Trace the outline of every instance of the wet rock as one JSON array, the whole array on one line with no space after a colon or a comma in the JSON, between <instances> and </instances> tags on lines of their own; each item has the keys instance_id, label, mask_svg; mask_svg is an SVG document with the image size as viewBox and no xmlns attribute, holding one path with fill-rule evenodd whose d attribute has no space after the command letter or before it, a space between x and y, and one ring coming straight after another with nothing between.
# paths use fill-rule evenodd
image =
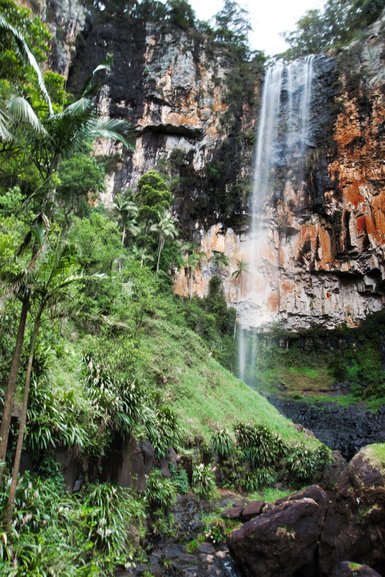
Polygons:
<instances>
[{"instance_id":1,"label":"wet rock","mask_svg":"<svg viewBox=\"0 0 385 577\"><path fill-rule=\"evenodd\" d=\"M261 514L262 511L265 505L265 501L251 501L242 511L241 516L241 520L244 521L248 521Z\"/></svg>"},{"instance_id":2,"label":"wet rock","mask_svg":"<svg viewBox=\"0 0 385 577\"><path fill-rule=\"evenodd\" d=\"M381 573L385 573L385 553L383 544L385 537L385 464L376 454L374 448L369 446L362 450L354 457L340 477L336 486L335 496L328 509L320 541L319 552L320 566L323 573L328 575L343 560L349 559L358 562L366 563Z\"/></svg>"},{"instance_id":3,"label":"wet rock","mask_svg":"<svg viewBox=\"0 0 385 577\"><path fill-rule=\"evenodd\" d=\"M261 575L265 577L288 577L298 570L313 562L318 541L323 525L325 508L309 498L302 498L297 500L283 502L277 505L271 510L248 522L230 535L228 542L230 552L248 577L253 577Z\"/></svg>"},{"instance_id":4,"label":"wet rock","mask_svg":"<svg viewBox=\"0 0 385 577\"><path fill-rule=\"evenodd\" d=\"M209 555L213 555L215 552L215 548L211 543L205 542L198 545L198 552L204 554Z\"/></svg>"},{"instance_id":5,"label":"wet rock","mask_svg":"<svg viewBox=\"0 0 385 577\"><path fill-rule=\"evenodd\" d=\"M239 506L235 506L230 508L229 508L222 512L221 516L226 519L232 519L237 520L241 518L243 510L243 507Z\"/></svg>"},{"instance_id":6,"label":"wet rock","mask_svg":"<svg viewBox=\"0 0 385 577\"><path fill-rule=\"evenodd\" d=\"M286 416L308 429L312 430L317 438L334 450L338 450L345 459L350 459L362 448L372 443L385 441L385 407L380 408L376 413L370 412L361 406L343 407L333 403L323 403L319 407L302 401L295 401L270 397L269 400ZM335 477L340 472L344 462L340 462L335 472Z\"/></svg>"}]
</instances>

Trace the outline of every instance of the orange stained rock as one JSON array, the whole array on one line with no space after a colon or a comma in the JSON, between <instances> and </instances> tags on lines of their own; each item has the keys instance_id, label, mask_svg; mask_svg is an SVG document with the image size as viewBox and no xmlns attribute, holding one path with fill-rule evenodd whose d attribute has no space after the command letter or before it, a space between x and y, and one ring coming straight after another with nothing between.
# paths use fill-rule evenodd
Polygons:
<instances>
[{"instance_id":1,"label":"orange stained rock","mask_svg":"<svg viewBox=\"0 0 385 577\"><path fill-rule=\"evenodd\" d=\"M279 294L276 292L272 292L269 297L267 302L267 306L270 311L273 312L277 312L279 311L279 307L280 301Z\"/></svg>"},{"instance_id":2,"label":"orange stained rock","mask_svg":"<svg viewBox=\"0 0 385 577\"><path fill-rule=\"evenodd\" d=\"M356 209L365 199L360 189L360 187L365 183L361 179L360 181L356 181L351 184L344 189L343 194L344 199L345 203L349 204Z\"/></svg>"},{"instance_id":3,"label":"orange stained rock","mask_svg":"<svg viewBox=\"0 0 385 577\"><path fill-rule=\"evenodd\" d=\"M366 223L366 217L367 216L363 215L356 218L356 229L359 236L362 235L366 234L367 230Z\"/></svg>"},{"instance_id":4,"label":"orange stained rock","mask_svg":"<svg viewBox=\"0 0 385 577\"><path fill-rule=\"evenodd\" d=\"M322 249L320 268L331 263L333 259L332 253L331 240L329 232L324 226L320 225L318 228L318 235L321 251Z\"/></svg>"},{"instance_id":5,"label":"orange stained rock","mask_svg":"<svg viewBox=\"0 0 385 577\"><path fill-rule=\"evenodd\" d=\"M361 136L361 129L355 99L348 101L348 97L345 93L344 111L339 114L337 118L334 137L339 147L343 148L357 138Z\"/></svg>"}]
</instances>

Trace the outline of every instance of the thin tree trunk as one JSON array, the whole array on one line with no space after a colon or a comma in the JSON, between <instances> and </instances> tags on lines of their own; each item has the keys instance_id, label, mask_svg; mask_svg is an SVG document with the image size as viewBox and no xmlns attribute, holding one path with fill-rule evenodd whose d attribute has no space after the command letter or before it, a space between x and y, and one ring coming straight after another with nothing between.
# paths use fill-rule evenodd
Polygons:
<instances>
[{"instance_id":1,"label":"thin tree trunk","mask_svg":"<svg viewBox=\"0 0 385 577\"><path fill-rule=\"evenodd\" d=\"M29 298L27 295L22 302L22 307L20 315L15 348L13 353L11 367L10 369L4 403L2 420L0 427L0 484L4 473L6 455L11 421L18 373L19 368L27 318L29 305Z\"/></svg>"},{"instance_id":2,"label":"thin tree trunk","mask_svg":"<svg viewBox=\"0 0 385 577\"><path fill-rule=\"evenodd\" d=\"M123 248L125 244L126 234L126 230L125 225L123 228L121 241L121 245Z\"/></svg>"},{"instance_id":3,"label":"thin tree trunk","mask_svg":"<svg viewBox=\"0 0 385 577\"><path fill-rule=\"evenodd\" d=\"M189 272L188 282L189 292L189 300L192 300L193 290L193 273L191 269Z\"/></svg>"},{"instance_id":4,"label":"thin tree trunk","mask_svg":"<svg viewBox=\"0 0 385 577\"><path fill-rule=\"evenodd\" d=\"M156 272L158 273L160 269L160 261L161 255L164 245L164 241L163 237L160 237L158 247L158 256L157 261Z\"/></svg>"},{"instance_id":5,"label":"thin tree trunk","mask_svg":"<svg viewBox=\"0 0 385 577\"><path fill-rule=\"evenodd\" d=\"M39 308L34 324L31 338L26 376L21 414L16 449L13 468L11 484L9 493L7 506L5 514L5 528L8 533L11 529L17 483L20 466L21 457L26 427L27 412L31 378L36 342L40 327L40 322L44 306L43 302Z\"/></svg>"}]
</instances>

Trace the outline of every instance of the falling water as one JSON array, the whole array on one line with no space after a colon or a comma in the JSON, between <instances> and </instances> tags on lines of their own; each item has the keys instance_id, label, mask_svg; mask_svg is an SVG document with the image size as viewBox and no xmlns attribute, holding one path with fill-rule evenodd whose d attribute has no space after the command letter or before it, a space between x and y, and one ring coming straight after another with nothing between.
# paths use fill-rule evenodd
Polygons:
<instances>
[{"instance_id":1,"label":"falling water","mask_svg":"<svg viewBox=\"0 0 385 577\"><path fill-rule=\"evenodd\" d=\"M268 231L268 203L274 198L285 200L285 190L289 181L298 191L302 186L306 150L310 143L310 115L312 94L313 68L313 55L286 65L279 61L267 69L262 96L262 104L258 128L253 187L250 204L251 212L251 224L246 246L248 268L242 300L238 310L238 340L239 378L250 381L247 375L255 375L255 365L257 340L256 332L249 329L268 325L273 319L267 307L263 307L271 293L273 287L269 285L268 276L261 284L261 275L268 265L263 253Z\"/></svg>"}]
</instances>

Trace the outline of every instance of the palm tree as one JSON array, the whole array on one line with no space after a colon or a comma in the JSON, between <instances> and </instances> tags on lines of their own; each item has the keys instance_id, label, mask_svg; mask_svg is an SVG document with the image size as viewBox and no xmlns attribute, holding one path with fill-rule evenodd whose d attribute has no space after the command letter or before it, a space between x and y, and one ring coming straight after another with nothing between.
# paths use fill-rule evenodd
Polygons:
<instances>
[{"instance_id":1,"label":"palm tree","mask_svg":"<svg viewBox=\"0 0 385 577\"><path fill-rule=\"evenodd\" d=\"M24 339L27 317L30 305L30 296L29 281L33 273L39 258L43 251L45 246L46 236L49 229L49 223L45 215L41 213L36 218L18 250L16 255L20 255L27 250L31 250L31 254L28 262L24 269L12 275L0 275L0 281L6 285L6 295L12 294L18 298L22 304L19 320L15 347L12 358L5 394L3 411L0 429L0 483L3 475L9 435L12 414L16 389L17 376L20 364L21 355Z\"/></svg>"},{"instance_id":2,"label":"palm tree","mask_svg":"<svg viewBox=\"0 0 385 577\"><path fill-rule=\"evenodd\" d=\"M122 230L122 234L121 245L124 246L125 244L127 233L134 237L138 235L140 231L140 227L138 225L136 220L139 213L138 207L134 201L122 194L117 194L115 197L113 206L118 216L118 221Z\"/></svg>"},{"instance_id":3,"label":"palm tree","mask_svg":"<svg viewBox=\"0 0 385 577\"><path fill-rule=\"evenodd\" d=\"M238 260L237 261L237 268L232 274L232 278L237 281L240 280L242 283L242 279L244 275L248 273L249 269L249 263L246 261L242 259Z\"/></svg>"},{"instance_id":4,"label":"palm tree","mask_svg":"<svg viewBox=\"0 0 385 577\"><path fill-rule=\"evenodd\" d=\"M212 260L214 265L222 271L227 267L229 266L229 259L225 253L223 252L217 251L213 251L213 253Z\"/></svg>"},{"instance_id":5,"label":"palm tree","mask_svg":"<svg viewBox=\"0 0 385 577\"><path fill-rule=\"evenodd\" d=\"M194 270L201 264L202 260L206 257L205 253L201 251L196 251L191 245L187 245L187 251L183 263L186 276L188 281L189 297L191 301L193 294L193 288Z\"/></svg>"},{"instance_id":6,"label":"palm tree","mask_svg":"<svg viewBox=\"0 0 385 577\"><path fill-rule=\"evenodd\" d=\"M160 267L160 260L161 256L165 243L166 239L174 239L178 236L178 232L175 223L175 219L169 211L165 211L162 215L159 215L159 221L151 226L150 229L151 232L155 232L159 234L158 249L158 255L157 260L156 271L158 274Z\"/></svg>"},{"instance_id":7,"label":"palm tree","mask_svg":"<svg viewBox=\"0 0 385 577\"><path fill-rule=\"evenodd\" d=\"M155 261L154 260L153 256L149 254L146 248L142 247L140 248L135 245L135 246L132 247L132 253L135 259L139 260L142 268L146 263L148 263Z\"/></svg>"},{"instance_id":8,"label":"palm tree","mask_svg":"<svg viewBox=\"0 0 385 577\"><path fill-rule=\"evenodd\" d=\"M90 278L103 278L99 274L88 276L78 272L75 257L75 251L70 245L61 243L60 239L41 257L38 269L29 279L27 285L32 303L36 306L31 336L21 411L16 449L14 460L11 483L5 517L5 524L6 530L10 530L13 513L15 496L26 427L27 413L30 388L34 357L43 314L48 307L66 300L73 295L71 287L83 283Z\"/></svg>"},{"instance_id":9,"label":"palm tree","mask_svg":"<svg viewBox=\"0 0 385 577\"><path fill-rule=\"evenodd\" d=\"M15 41L18 49L17 53L19 57L31 66L37 76L38 84L43 96L47 103L50 115L53 112L51 100L44 81L43 75L35 57L31 51L23 35L15 28L0 14L0 30L11 34Z\"/></svg>"}]
</instances>

